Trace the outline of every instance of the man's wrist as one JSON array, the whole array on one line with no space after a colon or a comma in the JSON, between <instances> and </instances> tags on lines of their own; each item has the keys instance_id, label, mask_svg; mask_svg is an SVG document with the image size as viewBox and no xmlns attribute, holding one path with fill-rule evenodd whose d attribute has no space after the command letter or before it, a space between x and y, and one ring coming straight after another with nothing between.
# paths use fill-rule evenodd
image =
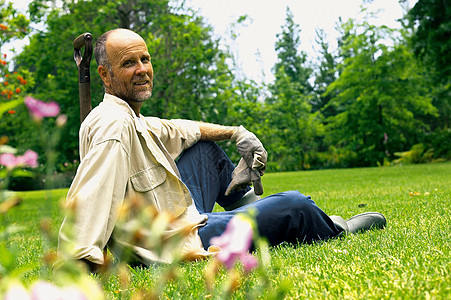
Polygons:
<instances>
[{"instance_id":1,"label":"man's wrist","mask_svg":"<svg viewBox=\"0 0 451 300\"><path fill-rule=\"evenodd\" d=\"M239 125L241 126L235 127L235 128L234 132L230 139L233 141L238 142L239 142L239 140L243 138L246 132L250 132L243 127L245 126Z\"/></svg>"}]
</instances>

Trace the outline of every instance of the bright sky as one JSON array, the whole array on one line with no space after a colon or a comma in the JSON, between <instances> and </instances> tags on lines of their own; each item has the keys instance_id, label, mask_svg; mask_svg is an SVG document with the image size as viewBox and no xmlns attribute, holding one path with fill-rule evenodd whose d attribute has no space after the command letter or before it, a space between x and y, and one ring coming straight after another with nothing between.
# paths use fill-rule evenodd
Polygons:
<instances>
[{"instance_id":1,"label":"bright sky","mask_svg":"<svg viewBox=\"0 0 451 300\"><path fill-rule=\"evenodd\" d=\"M197 10L214 27L215 33L223 38L224 43L231 47L245 76L260 82L270 82L274 79L270 71L277 59L274 49L277 34L281 32L286 19L286 8L289 7L293 13L295 23L299 24L301 29L301 50L305 51L310 59L315 59L315 29L322 28L327 34L332 48L336 47L337 33L334 27L340 16L345 20L349 18L361 19L364 15L360 13L363 0L244 0L186 0L187 5ZM404 11L397 0L374 0L372 4L365 5L371 13L380 10L372 23L376 25L385 25L397 29L399 25L396 20L402 17ZM249 19L245 24L238 27L238 37L234 42L230 38L230 25L243 15L248 15ZM30 0L13 0L15 7L25 11ZM408 0L409 7L413 6L418 0ZM15 47L20 48L20 43Z\"/></svg>"},{"instance_id":2,"label":"bright sky","mask_svg":"<svg viewBox=\"0 0 451 300\"><path fill-rule=\"evenodd\" d=\"M271 82L273 78L271 70L275 63L277 58L274 48L277 33L281 33L286 17L286 7L290 8L294 16L294 22L300 25L301 33L301 50L305 51L310 59L315 59L315 29L320 28L327 33L329 44L332 48L336 48L336 41L338 37L335 27L340 15L345 22L350 18L361 19L364 15L360 13L363 0L256 0L187 0L188 5L199 11L215 29L215 33L224 37L229 37L230 24L236 22L239 16L247 14L249 18L246 26L240 26L239 36L234 42L228 38L228 45L233 46L233 52L238 56L239 64L247 78L251 78L259 82ZM397 0L376 0L370 5L365 5L371 13L380 10L377 18L372 23L376 25L386 25L393 28L400 28L396 20L403 16L403 10ZM409 8L413 7L417 0L408 0Z\"/></svg>"}]
</instances>

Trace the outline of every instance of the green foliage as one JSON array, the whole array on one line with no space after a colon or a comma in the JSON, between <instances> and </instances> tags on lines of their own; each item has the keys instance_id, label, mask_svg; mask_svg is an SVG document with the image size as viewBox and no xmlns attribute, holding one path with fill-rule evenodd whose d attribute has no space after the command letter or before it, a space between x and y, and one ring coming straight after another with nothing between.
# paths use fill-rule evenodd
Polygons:
<instances>
[{"instance_id":1,"label":"green foliage","mask_svg":"<svg viewBox=\"0 0 451 300\"><path fill-rule=\"evenodd\" d=\"M268 139L272 140L272 148L268 149L271 156L269 167L274 170L293 170L306 169L310 168L308 157L308 153L315 149L314 140L313 138L323 130L317 115L310 113L311 107L308 100L308 96L301 93L298 82L293 82L289 76L284 73L284 69L280 69L276 74L276 81L274 85L276 92L267 108L270 127L272 131L266 133Z\"/></svg>"},{"instance_id":2,"label":"green foliage","mask_svg":"<svg viewBox=\"0 0 451 300\"><path fill-rule=\"evenodd\" d=\"M392 162L394 164L414 164L423 163L440 162L444 159L433 159L434 153L434 149L430 148L425 151L424 145L420 143L413 146L409 151L401 152L395 152L394 155L400 157Z\"/></svg>"},{"instance_id":3,"label":"green foliage","mask_svg":"<svg viewBox=\"0 0 451 300\"><path fill-rule=\"evenodd\" d=\"M451 9L449 1L437 0L419 0L409 12L407 17L410 21L410 26L414 31L412 39L415 54L424 59L426 63L434 66L438 74L437 79L446 83L450 81L451 75Z\"/></svg>"},{"instance_id":4,"label":"green foliage","mask_svg":"<svg viewBox=\"0 0 451 300\"><path fill-rule=\"evenodd\" d=\"M429 85L432 91L433 103L439 112L439 116L431 121L432 126L440 130L450 128L451 102L451 94L450 92L451 80L451 9L448 1L432 0L420 0L415 5L408 13L407 18L409 22L409 27L413 32L410 40L414 53L429 67L427 76L431 81ZM446 151L450 151L449 146Z\"/></svg>"},{"instance_id":5,"label":"green foliage","mask_svg":"<svg viewBox=\"0 0 451 300\"><path fill-rule=\"evenodd\" d=\"M445 128L443 129L438 129L426 135L424 139L423 143L429 147L434 149L434 158L442 158L446 160L451 160L451 128Z\"/></svg>"},{"instance_id":6,"label":"green foliage","mask_svg":"<svg viewBox=\"0 0 451 300\"><path fill-rule=\"evenodd\" d=\"M4 0L0 0L0 33L1 31L0 47L6 43L14 39L19 39L24 37L28 32L29 21L26 16L18 12L13 6L12 2L8 2Z\"/></svg>"},{"instance_id":7,"label":"green foliage","mask_svg":"<svg viewBox=\"0 0 451 300\"><path fill-rule=\"evenodd\" d=\"M320 111L324 117L328 117L337 113L332 108L332 106L327 106L331 98L330 93L326 95L325 93L329 85L337 79L337 56L329 50L329 45L326 40L326 33L322 30L316 30L316 41L320 48L321 59L320 64L316 70L314 90L315 94L310 101L313 112Z\"/></svg>"},{"instance_id":8,"label":"green foliage","mask_svg":"<svg viewBox=\"0 0 451 300\"><path fill-rule=\"evenodd\" d=\"M35 136L29 133L35 130L33 123L29 122L30 118L29 114L26 108L23 104L25 96L32 89L35 84L32 72L22 69L17 69L19 71L9 72L8 68L9 62L5 68L6 69L1 69L4 80L2 94L0 97L0 102L5 110L2 110L2 121L0 124L0 134L8 140L8 143L15 147L21 152L25 151L27 149L39 150L34 142ZM7 85L4 84L6 81Z\"/></svg>"},{"instance_id":9,"label":"green foliage","mask_svg":"<svg viewBox=\"0 0 451 300\"><path fill-rule=\"evenodd\" d=\"M308 81L312 73L312 69L306 64L307 60L307 55L304 51L299 52L298 49L300 45L300 28L294 21L294 16L290 9L287 6L286 17L286 22L282 28L282 33L277 34L277 39L275 47L278 59L274 67L274 71L276 74L283 69L285 73L290 79L290 81L297 83L298 85L299 92L303 94L311 93L312 89ZM276 87L275 93L278 92Z\"/></svg>"},{"instance_id":10,"label":"green foliage","mask_svg":"<svg viewBox=\"0 0 451 300\"><path fill-rule=\"evenodd\" d=\"M23 129L22 124L29 120L28 114L23 105L25 93L34 85L34 80L30 72L19 68L13 72L10 69L10 63L6 53L2 53L0 61L0 82L1 86L0 103L0 154L7 153L14 154L18 152L23 153L28 148L27 145L18 146L16 133L19 129ZM24 15L19 13L15 10L10 2L0 1L0 14L1 18L0 25L0 47L13 40L23 38L28 32L29 21ZM33 173L28 170L22 169L10 169L0 166L0 190L9 186L12 181L21 178L25 178L29 179L33 177ZM2 194L0 194L0 201L4 200Z\"/></svg>"},{"instance_id":11,"label":"green foliage","mask_svg":"<svg viewBox=\"0 0 451 300\"><path fill-rule=\"evenodd\" d=\"M275 82L269 88L272 95L266 99L266 114L269 130L263 138L271 142L267 144L269 155L268 169L276 171L309 169L308 153L315 150L314 139L321 131L322 127L316 114L311 114L311 108L310 103L312 88L308 82L312 72L306 61L306 54L297 50L300 43L299 35L300 31L299 26L294 23L291 11L287 9L286 23L278 37L276 44L276 51L278 55L278 60L274 67L275 73Z\"/></svg>"},{"instance_id":12,"label":"green foliage","mask_svg":"<svg viewBox=\"0 0 451 300\"><path fill-rule=\"evenodd\" d=\"M23 99L14 99L16 100L12 100L5 103L1 103L0 106L0 120L2 116L5 112L6 112L11 110L20 104L24 103L23 102Z\"/></svg>"},{"instance_id":13,"label":"green foliage","mask_svg":"<svg viewBox=\"0 0 451 300\"><path fill-rule=\"evenodd\" d=\"M143 113L165 118L184 118L204 121L217 122L222 119L227 100L222 93L228 93L227 88L224 84L230 81L230 73L224 61L225 55L219 51L217 42L212 39L210 28L204 26L200 18L187 15L167 15L165 19L161 17L154 21L159 28L148 34L148 40L149 50L152 54L155 74L155 84L154 97L150 100L153 104L143 108Z\"/></svg>"},{"instance_id":14,"label":"green foliage","mask_svg":"<svg viewBox=\"0 0 451 300\"><path fill-rule=\"evenodd\" d=\"M337 111L336 115L329 118L328 130L331 134L328 138L335 144L341 147L345 147L357 153L358 161L353 163L362 166L374 165L379 161L391 156L393 152L411 145L419 140L421 131L428 131L427 118L437 114L436 108L431 103L432 99L428 93L421 65L417 63L409 49L401 42L392 38L394 31L384 26L378 27L365 23L357 25L352 20L342 25L346 35L341 47L343 52L348 53L349 57L345 58L340 67L341 73L338 79L329 86L327 90L333 97L329 103ZM391 39L394 45L389 47L379 41Z\"/></svg>"}]
</instances>

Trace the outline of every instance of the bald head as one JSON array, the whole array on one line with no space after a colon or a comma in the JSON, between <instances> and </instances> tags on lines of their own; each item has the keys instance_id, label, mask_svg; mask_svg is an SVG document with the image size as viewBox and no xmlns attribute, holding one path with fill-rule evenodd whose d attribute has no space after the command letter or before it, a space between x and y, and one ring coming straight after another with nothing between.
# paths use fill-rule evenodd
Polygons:
<instances>
[{"instance_id":1,"label":"bald head","mask_svg":"<svg viewBox=\"0 0 451 300\"><path fill-rule=\"evenodd\" d=\"M133 31L126 29L115 29L105 33L98 39L95 49L95 56L98 66L98 71L104 85L106 93L116 96L127 102L138 115L140 108L144 101L150 98L153 85L153 71L151 62L146 43L142 37Z\"/></svg>"},{"instance_id":2,"label":"bald head","mask_svg":"<svg viewBox=\"0 0 451 300\"><path fill-rule=\"evenodd\" d=\"M107 44L113 40L113 43L121 39L125 41L132 39L144 41L140 35L128 29L118 28L106 32L99 37L97 41L95 46L94 53L97 65L106 67L107 69L111 71L111 64L108 57L107 50Z\"/></svg>"},{"instance_id":3,"label":"bald head","mask_svg":"<svg viewBox=\"0 0 451 300\"><path fill-rule=\"evenodd\" d=\"M141 36L134 32L130 30L124 29L117 29L110 33L106 41L106 52L108 59L109 63L112 65L123 57L128 51L132 50L137 47L147 50L147 46L144 40Z\"/></svg>"}]
</instances>

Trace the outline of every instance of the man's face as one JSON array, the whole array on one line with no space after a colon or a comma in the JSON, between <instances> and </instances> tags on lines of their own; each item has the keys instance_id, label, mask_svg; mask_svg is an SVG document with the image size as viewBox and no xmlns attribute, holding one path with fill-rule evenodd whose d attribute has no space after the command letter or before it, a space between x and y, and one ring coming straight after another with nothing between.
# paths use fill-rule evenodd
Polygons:
<instances>
[{"instance_id":1,"label":"man's face","mask_svg":"<svg viewBox=\"0 0 451 300\"><path fill-rule=\"evenodd\" d=\"M109 72L109 80L105 81L106 91L124 100L132 106L141 106L143 102L151 97L153 84L153 71L150 56L148 52L147 47L143 39L138 35L132 32L120 30L111 34L107 41L106 47L109 60L111 64L111 72Z\"/></svg>"}]
</instances>

